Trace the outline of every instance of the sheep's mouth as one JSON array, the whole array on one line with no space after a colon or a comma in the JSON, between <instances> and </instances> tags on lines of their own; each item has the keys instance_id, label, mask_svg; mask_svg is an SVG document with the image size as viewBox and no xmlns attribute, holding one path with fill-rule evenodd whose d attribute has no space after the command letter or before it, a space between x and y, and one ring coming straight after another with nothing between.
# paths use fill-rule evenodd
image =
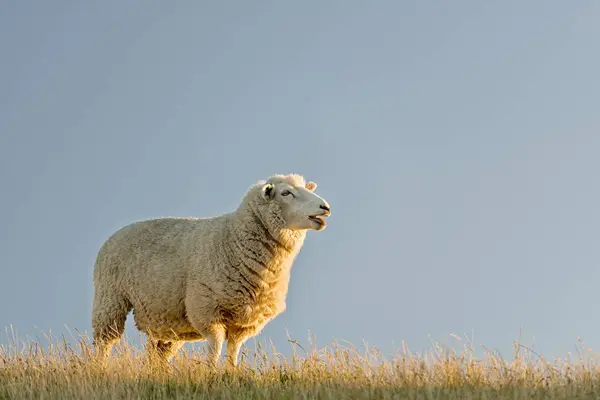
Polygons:
<instances>
[{"instance_id":1,"label":"sheep's mouth","mask_svg":"<svg viewBox=\"0 0 600 400\"><path fill-rule=\"evenodd\" d=\"M312 221L316 222L319 226L326 226L326 222L323 217L319 216L309 216L308 218Z\"/></svg>"}]
</instances>

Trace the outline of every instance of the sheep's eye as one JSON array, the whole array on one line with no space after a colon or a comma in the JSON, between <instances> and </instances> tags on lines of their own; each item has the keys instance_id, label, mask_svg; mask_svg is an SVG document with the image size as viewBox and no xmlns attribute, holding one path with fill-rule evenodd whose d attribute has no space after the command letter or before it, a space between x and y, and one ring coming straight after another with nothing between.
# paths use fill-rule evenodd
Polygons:
<instances>
[{"instance_id":1,"label":"sheep's eye","mask_svg":"<svg viewBox=\"0 0 600 400\"><path fill-rule=\"evenodd\" d=\"M290 191L286 190L282 192L281 195L284 196L292 195L292 193Z\"/></svg>"}]
</instances>

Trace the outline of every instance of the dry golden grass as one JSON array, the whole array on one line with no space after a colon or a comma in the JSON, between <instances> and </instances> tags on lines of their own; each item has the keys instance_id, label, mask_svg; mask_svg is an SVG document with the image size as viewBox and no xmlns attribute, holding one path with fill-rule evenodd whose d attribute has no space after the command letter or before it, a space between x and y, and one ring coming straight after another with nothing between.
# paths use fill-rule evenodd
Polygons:
<instances>
[{"instance_id":1,"label":"dry golden grass","mask_svg":"<svg viewBox=\"0 0 600 400\"><path fill-rule=\"evenodd\" d=\"M315 398L338 399L355 398L394 399L500 399L570 399L581 398L600 399L600 365L597 358L582 350L576 360L547 360L521 345L515 345L515 357L508 362L490 350L476 358L474 347L467 341L460 352L435 345L425 354L412 354L406 348L387 360L377 349L359 350L349 345L331 344L319 349L314 346L306 351L296 341L290 341L294 353L286 358L270 346L266 348L259 343L244 349L240 367L232 372L220 367L216 372L204 365L201 351L182 350L174 360L172 369L167 371L147 364L143 351L123 341L118 346L105 369L91 361L92 348L87 338L82 336L70 340L46 338L43 345L37 342L21 343L13 339L10 345L0 347L0 398L87 399L161 399L165 398L248 399L302 399Z\"/></svg>"}]
</instances>

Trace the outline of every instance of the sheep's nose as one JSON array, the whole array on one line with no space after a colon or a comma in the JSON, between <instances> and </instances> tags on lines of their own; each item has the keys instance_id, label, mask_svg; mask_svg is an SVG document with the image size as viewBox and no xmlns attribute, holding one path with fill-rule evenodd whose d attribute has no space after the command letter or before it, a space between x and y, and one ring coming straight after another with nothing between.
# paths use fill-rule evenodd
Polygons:
<instances>
[{"instance_id":1,"label":"sheep's nose","mask_svg":"<svg viewBox=\"0 0 600 400\"><path fill-rule=\"evenodd\" d=\"M327 204L322 204L321 203L320 208L328 212L331 212L330 206Z\"/></svg>"}]
</instances>

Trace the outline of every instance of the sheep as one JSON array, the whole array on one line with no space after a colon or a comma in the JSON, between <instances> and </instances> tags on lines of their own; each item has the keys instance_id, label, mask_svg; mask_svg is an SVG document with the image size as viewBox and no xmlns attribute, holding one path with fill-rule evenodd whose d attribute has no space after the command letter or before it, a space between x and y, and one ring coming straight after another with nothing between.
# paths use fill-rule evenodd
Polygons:
<instances>
[{"instance_id":1,"label":"sheep","mask_svg":"<svg viewBox=\"0 0 600 400\"><path fill-rule=\"evenodd\" d=\"M240 348L246 340L258 334L265 325L285 310L291 267L304 242L307 230L322 231L327 226L324 218L330 216L330 205L314 192L318 184L296 174L273 176L250 187L236 211L210 218L159 218L135 222L120 229L107 239L98 252L93 274L94 292L92 316L93 342L99 358L105 362L114 343L122 337L128 313L132 310L136 327L148 336L148 353L164 364L168 363L185 342L206 340L208 344L208 364L214 367L218 362L226 339L227 366L236 367Z\"/></svg>"}]
</instances>

